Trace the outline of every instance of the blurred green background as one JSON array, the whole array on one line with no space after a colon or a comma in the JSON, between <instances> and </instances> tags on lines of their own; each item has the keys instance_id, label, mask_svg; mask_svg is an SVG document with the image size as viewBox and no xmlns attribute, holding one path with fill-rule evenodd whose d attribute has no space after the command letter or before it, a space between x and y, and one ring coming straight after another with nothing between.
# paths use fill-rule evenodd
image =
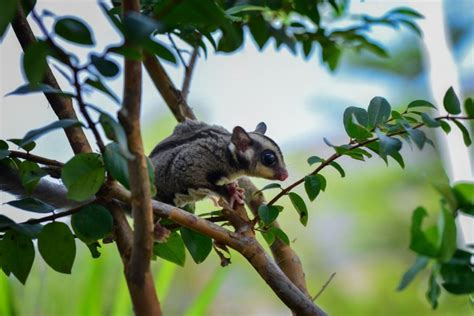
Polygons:
<instances>
[{"instance_id":1,"label":"blurred green background","mask_svg":"<svg viewBox=\"0 0 474 316\"><path fill-rule=\"evenodd\" d=\"M402 169L392 161L388 167L377 157L365 163L344 158L340 160L348 175L341 179L335 170L324 170L329 186L311 206L307 228L302 227L288 200L281 201L286 207L279 219L303 263L310 293L316 294L334 271L336 275L317 302L332 315L472 315L474 310L466 298L442 293L438 310L432 311L425 299L427 273L423 273L403 292L395 291L401 276L415 258L408 248L411 211L422 204L434 215L437 211L439 196L432 183L446 180L438 150L428 147L422 153L405 145L406 169ZM377 93L391 93L387 97L394 107L402 107L415 98L431 98L426 65L426 48L419 38L404 29L395 34L382 29L375 31L377 38L391 53L390 59L381 59L369 54L345 53L341 66L335 74L329 76L317 59L305 62L285 51L278 53L271 47L259 54L251 41L247 41L244 49L233 56L212 56L198 64L189 100L201 119L230 127L238 122L248 128L259 120L266 120L269 125L269 136L274 135L283 147L290 174L288 183L310 171L305 159L310 155L329 156L330 150L321 142L324 136L337 143L343 143L342 112L347 105L364 106ZM102 245L100 259L92 259L88 250L82 243L78 243L78 252L72 275L62 275L50 269L37 254L26 286L21 285L16 279L0 274L0 315L131 315L132 311L122 271L122 264L114 244ZM232 251L232 265L221 269L216 253L212 253L205 263L196 266L188 254L186 265L182 268L161 260L153 262L157 290L165 315L290 315L285 307L244 259ZM445 22L464 96L474 95L474 0L461 1L445 1L443 6ZM144 108L144 133L147 150L172 131L175 122L148 81L145 85ZM267 63L266 75L274 76L276 69L281 70L281 77L295 69L299 70L291 79L306 90L302 105L297 90L280 91L276 82L261 82L263 93L239 89L239 80L253 81L252 76L266 76L254 68L260 62ZM34 99L29 99L18 109L13 106L19 98L2 105L2 137L22 136L11 121L14 114L32 104ZM70 153L64 143L54 143L63 136L57 135L37 145L44 155L66 159ZM2 45L2 69L8 69L12 56L19 49L11 32ZM51 9L73 13L75 9L86 10L86 6L71 7L63 1L39 1ZM387 10L400 3L375 1L366 6L356 1L359 10ZM313 115L314 124L302 123L297 119L299 106ZM2 70L3 92L18 83ZM323 73L331 83L313 82L314 73ZM227 87L238 85L230 93L217 83L224 73ZM198 210L205 213L213 208L211 203L198 203ZM350 89L351 82L367 89L364 94ZM181 70L167 66L173 77L180 78ZM240 73L224 68L224 64L245 69ZM43 117L31 115L33 124ZM120 91L121 81L111 84ZM13 63L13 68L18 76L18 64ZM380 90L373 90L372 85L383 86ZM428 4L423 7L428 14L430 9ZM262 108L256 113L255 109L259 104ZM267 181L255 181L260 186ZM257 103L248 102L257 97ZM40 111L50 111L45 106ZM268 191L270 197L276 192ZM243 105L240 112L238 102Z\"/></svg>"}]
</instances>

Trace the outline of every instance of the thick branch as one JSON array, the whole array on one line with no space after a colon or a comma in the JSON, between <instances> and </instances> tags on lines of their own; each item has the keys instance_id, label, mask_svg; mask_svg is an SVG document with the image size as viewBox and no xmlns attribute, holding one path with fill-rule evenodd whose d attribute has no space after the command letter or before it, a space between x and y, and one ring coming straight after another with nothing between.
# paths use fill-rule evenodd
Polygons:
<instances>
[{"instance_id":1,"label":"thick branch","mask_svg":"<svg viewBox=\"0 0 474 316\"><path fill-rule=\"evenodd\" d=\"M180 91L176 88L157 58L149 54L145 54L144 65L155 86L159 91L163 98L174 115L179 122L183 121L187 118L194 120L197 120L191 108L187 104Z\"/></svg>"},{"instance_id":2,"label":"thick branch","mask_svg":"<svg viewBox=\"0 0 474 316\"><path fill-rule=\"evenodd\" d=\"M126 278L127 284L136 315L161 315L161 309L157 298L152 275L149 268L145 273L143 286L137 286L130 278ZM124 211L117 202L112 202L107 205L114 219L114 230L116 243L126 271L127 269L131 255L133 243L133 233L128 222ZM128 275L127 270L124 275Z\"/></svg>"},{"instance_id":3,"label":"thick branch","mask_svg":"<svg viewBox=\"0 0 474 316\"><path fill-rule=\"evenodd\" d=\"M278 238L276 238L270 248L277 264L295 285L304 293L309 296L306 285L305 275L301 261L299 257L293 249ZM265 198L262 192L257 193L258 189L248 178L244 177L244 178L239 179L239 186L245 189L246 195L246 202L255 217L258 215L258 209L262 204L266 203ZM280 228L279 222L275 221L269 226Z\"/></svg>"},{"instance_id":4,"label":"thick branch","mask_svg":"<svg viewBox=\"0 0 474 316\"><path fill-rule=\"evenodd\" d=\"M19 0L18 2L16 16L12 23L13 29L24 51L32 44L36 43L36 39L27 21ZM71 99L61 95L49 93L45 95L54 111L59 119L78 119L74 111ZM81 127L77 126L73 126L65 129L66 135L70 143L74 153L91 152L92 150ZM61 89L58 84L51 70L48 65L43 82L44 83L57 89Z\"/></svg>"},{"instance_id":5,"label":"thick branch","mask_svg":"<svg viewBox=\"0 0 474 316\"><path fill-rule=\"evenodd\" d=\"M131 195L132 214L134 219L134 234L132 252L128 272L129 276L136 286L143 287L145 280L145 275L149 269L153 245L153 216L151 204L151 194L149 178L147 168L147 162L144 153L140 122L142 73L141 62L135 60L125 59L124 72L124 87L123 106L119 113L119 119L126 132L129 149L135 158L128 161ZM141 3L137 0L128 0L123 2L124 16L131 12L139 12ZM133 47L126 40L125 46Z\"/></svg>"}]
</instances>

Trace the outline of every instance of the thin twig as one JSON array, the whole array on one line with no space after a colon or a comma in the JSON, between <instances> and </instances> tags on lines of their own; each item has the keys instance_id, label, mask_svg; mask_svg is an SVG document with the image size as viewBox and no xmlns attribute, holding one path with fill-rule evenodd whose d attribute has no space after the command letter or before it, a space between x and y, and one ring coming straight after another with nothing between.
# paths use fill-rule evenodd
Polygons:
<instances>
[{"instance_id":1,"label":"thin twig","mask_svg":"<svg viewBox=\"0 0 474 316\"><path fill-rule=\"evenodd\" d=\"M104 143L96 127L96 124L92 120L86 108L86 106L82 96L82 89L81 84L79 80L79 72L86 68L83 67L79 68L71 63L70 58L63 58L63 60L68 67L72 70L73 74L73 85L76 91L76 99L78 103L80 111L86 120L89 128L93 133L100 151L103 153L105 149ZM43 34L52 47L58 52L62 52L58 47L58 46L51 37L46 28L43 22L34 9L33 9L31 13L35 21Z\"/></svg>"},{"instance_id":2,"label":"thin twig","mask_svg":"<svg viewBox=\"0 0 474 316\"><path fill-rule=\"evenodd\" d=\"M181 51L177 46L171 35L171 33L168 33L167 36L176 52L177 53L180 60L184 67L185 67L186 70L186 72L188 67L181 53Z\"/></svg>"},{"instance_id":3,"label":"thin twig","mask_svg":"<svg viewBox=\"0 0 474 316\"><path fill-rule=\"evenodd\" d=\"M36 224L48 221L52 221L63 217L69 216L78 212L82 209L83 206L80 207L72 209L62 212L55 213L51 215L39 218L34 219L30 219L24 222L20 223L21 224L33 225Z\"/></svg>"},{"instance_id":4,"label":"thin twig","mask_svg":"<svg viewBox=\"0 0 474 316\"><path fill-rule=\"evenodd\" d=\"M29 47L37 42L35 37L27 20L21 5L17 5L16 15L12 23L12 27L19 42L24 52ZM49 102L53 110L59 119L77 119L76 113L74 111L71 98L56 94L46 93L45 96ZM80 126L72 126L65 129L64 130L74 152L74 153L91 152L92 150L82 129ZM47 66L45 72L42 82L56 89L61 90L61 89L49 66Z\"/></svg>"},{"instance_id":5,"label":"thin twig","mask_svg":"<svg viewBox=\"0 0 474 316\"><path fill-rule=\"evenodd\" d=\"M278 201L282 197L290 192L294 188L300 184L304 182L304 176L278 193L267 205L272 205ZM332 155L322 163L312 172L308 175L314 175L319 173L323 169L329 165L334 161L345 155L337 153L335 153ZM435 120L470 120L474 119L474 117L462 116L455 117L455 116L446 115L446 116L435 117ZM347 149L349 151L365 146L378 140L378 137L375 137L354 145ZM390 137L408 133L406 130L402 130L392 133L386 135ZM426 125L424 123L420 123L410 128L417 129Z\"/></svg>"},{"instance_id":6,"label":"thin twig","mask_svg":"<svg viewBox=\"0 0 474 316\"><path fill-rule=\"evenodd\" d=\"M10 150L10 152L9 156L24 159L30 161L39 163L40 164L49 166L62 167L64 164L61 162L43 157L31 154L18 151Z\"/></svg>"},{"instance_id":7,"label":"thin twig","mask_svg":"<svg viewBox=\"0 0 474 316\"><path fill-rule=\"evenodd\" d=\"M319 291L312 299L314 302L325 290L336 274L336 272L333 272L330 276L328 280L325 283Z\"/></svg>"},{"instance_id":8,"label":"thin twig","mask_svg":"<svg viewBox=\"0 0 474 316\"><path fill-rule=\"evenodd\" d=\"M196 45L193 50L189 63L185 68L185 75L182 86L181 91L183 99L186 100L189 94L191 82L192 77L199 51L199 43L198 45L199 40L197 40Z\"/></svg>"}]
</instances>

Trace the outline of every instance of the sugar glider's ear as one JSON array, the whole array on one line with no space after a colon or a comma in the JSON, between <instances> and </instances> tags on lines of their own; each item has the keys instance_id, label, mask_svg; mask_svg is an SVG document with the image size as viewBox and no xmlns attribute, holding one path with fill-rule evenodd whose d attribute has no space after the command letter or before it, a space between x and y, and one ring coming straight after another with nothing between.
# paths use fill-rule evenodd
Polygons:
<instances>
[{"instance_id":1,"label":"sugar glider's ear","mask_svg":"<svg viewBox=\"0 0 474 316\"><path fill-rule=\"evenodd\" d=\"M255 132L262 134L266 134L265 133L267 129L267 127L265 123L264 122L260 122L256 127Z\"/></svg>"},{"instance_id":2,"label":"sugar glider's ear","mask_svg":"<svg viewBox=\"0 0 474 316\"><path fill-rule=\"evenodd\" d=\"M240 152L244 152L249 148L252 143L252 141L250 137L246 131L241 127L240 126L236 126L233 130L231 138L231 141Z\"/></svg>"}]
</instances>

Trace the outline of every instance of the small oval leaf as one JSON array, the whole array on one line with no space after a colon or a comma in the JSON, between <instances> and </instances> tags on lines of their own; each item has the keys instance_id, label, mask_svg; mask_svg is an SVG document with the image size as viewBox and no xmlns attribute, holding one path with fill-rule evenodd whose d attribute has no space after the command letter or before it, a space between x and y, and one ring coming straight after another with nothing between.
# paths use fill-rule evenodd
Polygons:
<instances>
[{"instance_id":1,"label":"small oval leaf","mask_svg":"<svg viewBox=\"0 0 474 316\"><path fill-rule=\"evenodd\" d=\"M38 249L41 255L48 265L55 270L62 273L70 274L74 261L76 253L76 247L74 237L70 229L66 224L59 222L54 222L45 226L38 237Z\"/></svg>"}]
</instances>

